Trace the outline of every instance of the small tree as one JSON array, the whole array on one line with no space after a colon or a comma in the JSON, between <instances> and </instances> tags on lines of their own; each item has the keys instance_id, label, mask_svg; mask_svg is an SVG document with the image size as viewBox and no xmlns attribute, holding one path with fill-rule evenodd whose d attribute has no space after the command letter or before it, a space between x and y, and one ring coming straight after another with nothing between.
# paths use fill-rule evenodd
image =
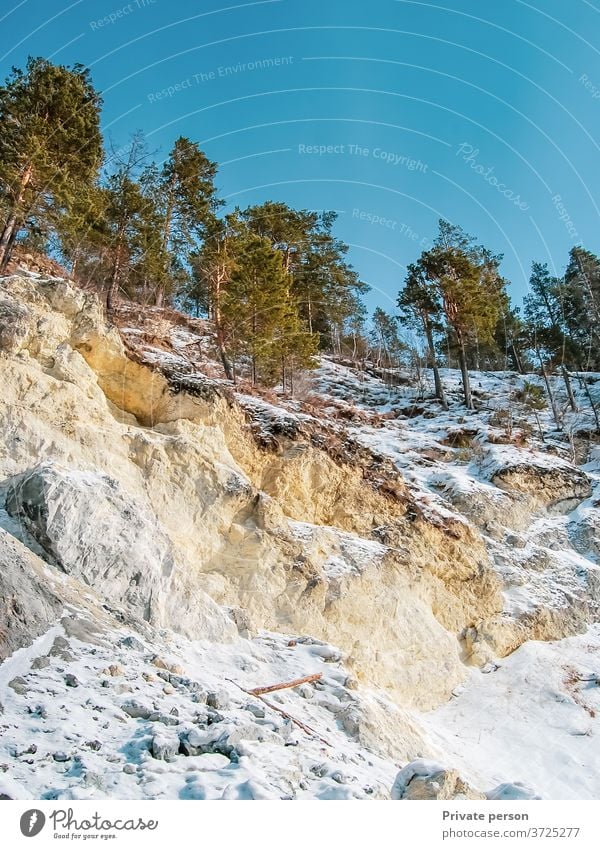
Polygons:
<instances>
[{"instance_id":1,"label":"small tree","mask_svg":"<svg viewBox=\"0 0 600 849\"><path fill-rule=\"evenodd\" d=\"M528 381L524 381L522 388L515 392L515 400L523 407L525 411L534 415L538 428L541 441L545 441L544 435L540 420L539 413L547 408L547 403L543 388Z\"/></svg>"},{"instance_id":2,"label":"small tree","mask_svg":"<svg viewBox=\"0 0 600 849\"><path fill-rule=\"evenodd\" d=\"M429 364L432 368L434 379L435 397L439 399L444 410L448 407L437 359L434 334L440 327L441 306L436 292L431 285L427 277L426 268L420 260L416 263L409 265L405 285L398 298L398 306L400 310L400 321L411 328L421 331L426 341Z\"/></svg>"}]
</instances>

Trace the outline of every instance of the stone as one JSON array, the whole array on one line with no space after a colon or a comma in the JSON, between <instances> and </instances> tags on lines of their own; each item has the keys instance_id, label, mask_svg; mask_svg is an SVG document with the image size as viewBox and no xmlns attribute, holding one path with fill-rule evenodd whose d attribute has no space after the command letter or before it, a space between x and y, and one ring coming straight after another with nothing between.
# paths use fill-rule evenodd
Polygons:
<instances>
[{"instance_id":1,"label":"stone","mask_svg":"<svg viewBox=\"0 0 600 849\"><path fill-rule=\"evenodd\" d=\"M52 757L53 757L54 761L61 763L67 762L72 759L70 755L62 751L57 752L53 753Z\"/></svg>"},{"instance_id":2,"label":"stone","mask_svg":"<svg viewBox=\"0 0 600 849\"><path fill-rule=\"evenodd\" d=\"M229 708L231 701L228 694L224 689L217 692L210 692L207 694L206 703L208 706L217 710L225 710Z\"/></svg>"},{"instance_id":3,"label":"stone","mask_svg":"<svg viewBox=\"0 0 600 849\"><path fill-rule=\"evenodd\" d=\"M150 716L154 713L154 709L143 702L135 699L131 699L122 703L121 708L130 718L148 720Z\"/></svg>"},{"instance_id":4,"label":"stone","mask_svg":"<svg viewBox=\"0 0 600 849\"><path fill-rule=\"evenodd\" d=\"M37 670L47 668L50 664L50 658L47 656L41 656L36 658L32 661L31 668Z\"/></svg>"},{"instance_id":5,"label":"stone","mask_svg":"<svg viewBox=\"0 0 600 849\"><path fill-rule=\"evenodd\" d=\"M75 675L71 674L67 674L65 677L66 686L70 687L75 688L79 686L79 682Z\"/></svg>"},{"instance_id":6,"label":"stone","mask_svg":"<svg viewBox=\"0 0 600 849\"><path fill-rule=\"evenodd\" d=\"M166 729L160 729L154 733L151 744L151 753L154 758L158 760L170 761L174 760L179 752L180 746L180 741L179 737L176 733L170 732Z\"/></svg>"},{"instance_id":7,"label":"stone","mask_svg":"<svg viewBox=\"0 0 600 849\"><path fill-rule=\"evenodd\" d=\"M50 586L46 573L46 564L14 537L0 527L0 621L3 625L0 629L0 662L20 648L31 644L33 640L48 630L59 618L65 603Z\"/></svg>"},{"instance_id":8,"label":"stone","mask_svg":"<svg viewBox=\"0 0 600 849\"><path fill-rule=\"evenodd\" d=\"M422 759L417 759L406 765L397 775L391 791L391 799L399 800L477 800L486 798L484 794L475 790L462 779L456 770L446 768L440 764Z\"/></svg>"},{"instance_id":9,"label":"stone","mask_svg":"<svg viewBox=\"0 0 600 849\"><path fill-rule=\"evenodd\" d=\"M129 763L125 763L123 767L123 772L127 774L135 774L137 771L137 767L133 764Z\"/></svg>"},{"instance_id":10,"label":"stone","mask_svg":"<svg viewBox=\"0 0 600 849\"><path fill-rule=\"evenodd\" d=\"M178 717L170 714L166 714L156 711L148 715L147 719L152 722L158 722L163 724L167 726L175 726L180 724Z\"/></svg>"},{"instance_id":11,"label":"stone","mask_svg":"<svg viewBox=\"0 0 600 849\"><path fill-rule=\"evenodd\" d=\"M126 637L125 637L119 641L119 645L126 648L140 652L145 652L145 647L140 640L135 637L131 635Z\"/></svg>"},{"instance_id":12,"label":"stone","mask_svg":"<svg viewBox=\"0 0 600 849\"><path fill-rule=\"evenodd\" d=\"M305 683L297 687L297 691L301 698L309 700L314 698L315 693L314 688L310 686L310 684Z\"/></svg>"},{"instance_id":13,"label":"stone","mask_svg":"<svg viewBox=\"0 0 600 849\"><path fill-rule=\"evenodd\" d=\"M8 686L16 693L19 695L26 695L29 691L29 687L27 683L24 678L18 676L8 682Z\"/></svg>"},{"instance_id":14,"label":"stone","mask_svg":"<svg viewBox=\"0 0 600 849\"><path fill-rule=\"evenodd\" d=\"M257 718L265 718L266 714L265 708L261 704L249 703L244 706L246 710L250 712Z\"/></svg>"}]
</instances>

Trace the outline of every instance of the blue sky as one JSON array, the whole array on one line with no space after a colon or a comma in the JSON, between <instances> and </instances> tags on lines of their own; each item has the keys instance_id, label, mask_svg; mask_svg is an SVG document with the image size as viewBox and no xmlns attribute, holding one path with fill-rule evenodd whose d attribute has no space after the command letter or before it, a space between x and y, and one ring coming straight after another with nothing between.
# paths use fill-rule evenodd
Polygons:
<instances>
[{"instance_id":1,"label":"blue sky","mask_svg":"<svg viewBox=\"0 0 600 849\"><path fill-rule=\"evenodd\" d=\"M195 139L220 166L217 186L232 207L276 198L302 208L338 210L337 234L351 245L351 261L372 289L367 305L392 309L407 266L434 237L439 216L458 223L504 257L503 269L517 301L525 294L531 259L545 261L559 273L564 267L569 249L575 242L600 252L600 132L600 0L440 0L439 4L401 0L266 0L262 2L159 0L0 0L0 73L5 77L12 65L23 66L28 55L42 55L65 64L80 62L91 68L95 85L104 93L103 127L119 146L140 128L160 160L179 134Z\"/></svg>"}]
</instances>

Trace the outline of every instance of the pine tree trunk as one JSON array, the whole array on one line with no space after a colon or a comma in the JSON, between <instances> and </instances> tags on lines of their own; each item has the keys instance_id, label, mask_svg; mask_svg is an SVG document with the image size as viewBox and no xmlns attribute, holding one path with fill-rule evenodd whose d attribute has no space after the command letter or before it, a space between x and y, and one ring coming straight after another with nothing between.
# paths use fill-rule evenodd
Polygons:
<instances>
[{"instance_id":1,"label":"pine tree trunk","mask_svg":"<svg viewBox=\"0 0 600 849\"><path fill-rule=\"evenodd\" d=\"M459 336L459 361L461 373L465 406L470 410L474 410L472 399L469 374L467 366L465 348L463 340Z\"/></svg>"},{"instance_id":2,"label":"pine tree trunk","mask_svg":"<svg viewBox=\"0 0 600 849\"><path fill-rule=\"evenodd\" d=\"M518 371L521 375L525 374L517 347L514 343L511 343L511 348L513 355L514 361Z\"/></svg>"},{"instance_id":3,"label":"pine tree trunk","mask_svg":"<svg viewBox=\"0 0 600 849\"><path fill-rule=\"evenodd\" d=\"M221 360L227 380L235 382L235 371L229 362L226 352L225 341L221 317L221 272L218 268L214 284L212 296L212 304L213 318L216 330L217 344Z\"/></svg>"},{"instance_id":4,"label":"pine tree trunk","mask_svg":"<svg viewBox=\"0 0 600 849\"><path fill-rule=\"evenodd\" d=\"M562 429L553 391L552 390L550 382L539 349L535 349L537 354L542 374L546 387L547 392L550 402L554 420L558 430Z\"/></svg>"},{"instance_id":5,"label":"pine tree trunk","mask_svg":"<svg viewBox=\"0 0 600 849\"><path fill-rule=\"evenodd\" d=\"M578 412L578 407L575 399L569 374L568 370L564 364L561 365L561 370L566 389L570 407L573 412Z\"/></svg>"},{"instance_id":6,"label":"pine tree trunk","mask_svg":"<svg viewBox=\"0 0 600 849\"><path fill-rule=\"evenodd\" d=\"M587 381L585 378L585 372L581 372L584 374L583 381L583 385L585 393L593 413L596 425L596 433L600 433L600 420L598 412L596 405L593 400Z\"/></svg>"},{"instance_id":7,"label":"pine tree trunk","mask_svg":"<svg viewBox=\"0 0 600 849\"><path fill-rule=\"evenodd\" d=\"M18 192L0 237L0 273L3 273L6 269L10 260L11 254L19 227L19 208L22 203L26 189L31 179L33 171L33 166L29 163L25 168L21 176Z\"/></svg>"},{"instance_id":8,"label":"pine tree trunk","mask_svg":"<svg viewBox=\"0 0 600 849\"><path fill-rule=\"evenodd\" d=\"M435 345L431 325L426 316L422 316L429 351L429 355L431 360L434 379L435 397L440 400L443 409L447 410L448 406L440 373L435 352Z\"/></svg>"},{"instance_id":9,"label":"pine tree trunk","mask_svg":"<svg viewBox=\"0 0 600 849\"><path fill-rule=\"evenodd\" d=\"M109 318L112 316L114 307L114 302L118 287L118 283L120 270L120 245L117 249L110 282L107 294L106 303L106 311Z\"/></svg>"}]
</instances>

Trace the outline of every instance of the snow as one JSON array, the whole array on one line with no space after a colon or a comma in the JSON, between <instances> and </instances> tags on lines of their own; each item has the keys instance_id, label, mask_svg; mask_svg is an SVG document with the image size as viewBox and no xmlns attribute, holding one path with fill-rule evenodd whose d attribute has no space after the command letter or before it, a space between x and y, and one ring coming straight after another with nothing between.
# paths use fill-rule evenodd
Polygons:
<instances>
[{"instance_id":1,"label":"snow","mask_svg":"<svg viewBox=\"0 0 600 849\"><path fill-rule=\"evenodd\" d=\"M359 703L359 697L343 687L347 674L339 661L339 652L327 644L266 632L252 641L240 640L232 644L192 643L168 633L160 643L146 640L141 649L122 643L129 631L110 631L93 644L70 637L67 650L72 659L51 651L55 638L67 635L58 625L27 648L17 652L0 667L3 706L0 764L10 765L7 773L0 772L0 790L15 798L68 799L113 798L144 799L198 799L375 798L387 795L398 766L363 748L338 726L335 715L348 704ZM303 698L296 689L272 693L267 700L315 730L312 736L242 690L317 673L323 674L317 685L308 685L310 698ZM192 745L224 749L188 756L178 753L164 761L152 755L161 748L178 751L180 738ZM159 654L171 668L183 668L182 675L169 676L174 685L165 684L151 658ZM220 703L212 724L206 725L208 692L219 693ZM6 685L16 677L24 680L28 689L23 696ZM49 664L31 673L31 662L50 653ZM140 704L136 719L122 709L135 698ZM66 672L75 676L79 686L66 686ZM114 677L108 673L110 664L122 668ZM225 753L234 746L235 756Z\"/></svg>"},{"instance_id":2,"label":"snow","mask_svg":"<svg viewBox=\"0 0 600 849\"><path fill-rule=\"evenodd\" d=\"M499 669L486 674L475 670L462 692L447 704L428 715L424 721L437 744L442 747L465 778L481 788L505 783L508 776L533 788L544 799L598 799L600 795L600 736L598 732L598 715L600 704L600 625L594 625L585 634L554 642L528 642L499 662ZM496 791L494 798L518 798L513 791Z\"/></svg>"}]
</instances>

